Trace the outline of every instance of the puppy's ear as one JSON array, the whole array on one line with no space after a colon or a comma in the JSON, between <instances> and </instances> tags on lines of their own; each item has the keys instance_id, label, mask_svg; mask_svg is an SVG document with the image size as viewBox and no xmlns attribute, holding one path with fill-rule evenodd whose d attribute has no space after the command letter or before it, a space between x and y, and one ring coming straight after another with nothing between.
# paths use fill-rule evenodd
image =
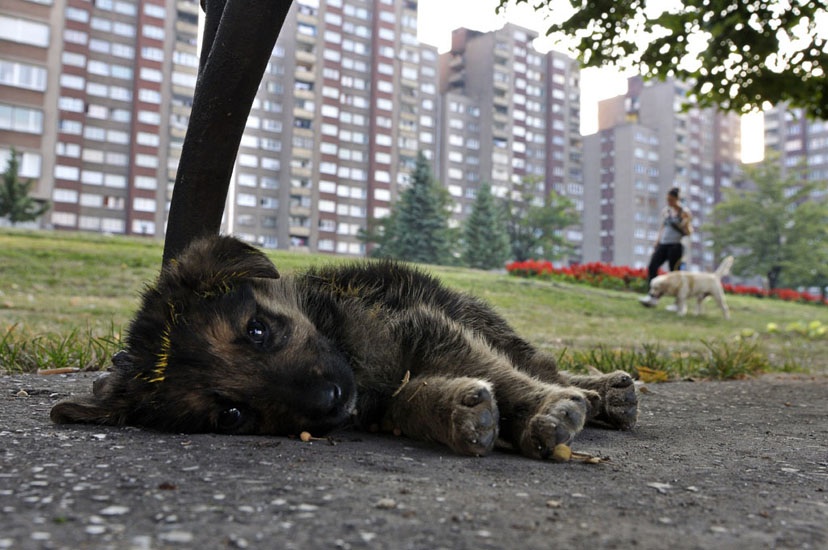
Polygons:
<instances>
[{"instance_id":1,"label":"puppy's ear","mask_svg":"<svg viewBox=\"0 0 828 550\"><path fill-rule=\"evenodd\" d=\"M97 399L93 396L82 396L65 399L59 402L53 406L50 412L50 418L55 424L85 423L109 425L116 425L121 423L119 421L120 415L114 413Z\"/></svg>"},{"instance_id":2,"label":"puppy's ear","mask_svg":"<svg viewBox=\"0 0 828 550\"><path fill-rule=\"evenodd\" d=\"M93 395L80 396L68 398L60 401L51 408L50 415L51 420L57 424L78 423L86 423L108 425L120 425L124 423L126 409L129 405L127 400L123 398L119 399L115 397L113 380L118 377L108 372L100 375L93 383Z\"/></svg>"},{"instance_id":3,"label":"puppy's ear","mask_svg":"<svg viewBox=\"0 0 828 550\"><path fill-rule=\"evenodd\" d=\"M163 289L185 288L200 293L211 293L232 287L235 281L251 278L261 278L278 279L280 275L273 263L259 250L235 238L214 236L198 240L191 245L177 258L165 265L159 278L158 286L163 294Z\"/></svg>"}]
</instances>

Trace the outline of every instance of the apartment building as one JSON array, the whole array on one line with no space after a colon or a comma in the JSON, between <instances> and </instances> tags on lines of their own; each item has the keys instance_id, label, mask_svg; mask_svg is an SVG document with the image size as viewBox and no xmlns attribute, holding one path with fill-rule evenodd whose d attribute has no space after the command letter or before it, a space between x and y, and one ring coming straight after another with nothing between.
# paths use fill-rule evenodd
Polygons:
<instances>
[{"instance_id":1,"label":"apartment building","mask_svg":"<svg viewBox=\"0 0 828 550\"><path fill-rule=\"evenodd\" d=\"M739 175L741 129L738 116L710 109L682 108L689 89L685 84L673 81L646 84L638 77L629 80L627 94L599 102L599 132L584 138L585 216L584 260L609 262L620 265L647 266L660 226L660 214L670 187L680 187L685 205L692 212L697 228L709 218L723 188L732 186ZM685 257L687 268L693 270L711 270L716 260L708 246L703 232L697 231L687 240Z\"/></svg>"},{"instance_id":2,"label":"apartment building","mask_svg":"<svg viewBox=\"0 0 828 550\"><path fill-rule=\"evenodd\" d=\"M53 206L44 223L50 227L127 234L163 236L168 199L188 118L197 73L198 2L194 0L148 0L141 2L122 0L8 0L0 11L0 67L2 94L0 110L0 152L15 147L23 152L23 176L36 179L36 196L51 199Z\"/></svg>"},{"instance_id":3,"label":"apartment building","mask_svg":"<svg viewBox=\"0 0 828 550\"><path fill-rule=\"evenodd\" d=\"M783 104L764 111L764 134L766 149L773 150L778 154L783 172L793 169L805 168L803 176L812 181L828 181L828 122L821 120L809 120L801 109L792 109Z\"/></svg>"},{"instance_id":4,"label":"apartment building","mask_svg":"<svg viewBox=\"0 0 828 550\"><path fill-rule=\"evenodd\" d=\"M409 0L301 0L294 3L278 41L252 109L235 168L225 223L227 230L265 247L359 255L366 253L358 234L371 219L387 216L393 202L407 183L419 149L435 161L438 122L437 49L418 43L416 2Z\"/></svg>"},{"instance_id":5,"label":"apartment building","mask_svg":"<svg viewBox=\"0 0 828 550\"><path fill-rule=\"evenodd\" d=\"M580 212L584 207L580 141L579 70L574 61L558 53L539 53L532 44L537 34L511 24L491 33L455 30L452 51L439 57L436 48L417 41L417 1L407 0L297 0L292 6L252 107L236 160L222 229L264 247L354 255L367 252L358 235L372 219L384 217L407 184L419 150L431 160L435 175L458 201L453 223L463 222L484 180L502 197L525 178L535 178L538 203L553 190L572 199ZM198 2L189 0L7 0L0 9L0 161L13 146L23 153L22 175L37 181L35 194L54 203L42 222L43 227L163 237L169 200L188 120L197 72ZM570 260L580 261L583 230L580 225L566 230L576 249Z\"/></svg>"},{"instance_id":6,"label":"apartment building","mask_svg":"<svg viewBox=\"0 0 828 550\"><path fill-rule=\"evenodd\" d=\"M43 107L48 103L56 103L55 73L50 71L50 64L55 64L60 54L54 40L51 25L53 10L49 4L19 0L11 0L0 5L0 164L4 171L11 148L15 148L21 156L20 175L24 178L31 178L35 183L34 195L42 199L49 199L50 189L42 175L49 170L44 167L44 150L50 151L54 149L54 141L44 131L54 117L47 117Z\"/></svg>"},{"instance_id":7,"label":"apartment building","mask_svg":"<svg viewBox=\"0 0 828 550\"><path fill-rule=\"evenodd\" d=\"M523 181L534 181L538 204L553 190L572 199L579 211L584 211L580 132L579 69L573 60L557 52L541 53L532 45L537 33L512 24L508 24L498 30L484 33L463 28L453 31L451 49L440 56L441 125L439 179L448 189L456 204L454 223L460 223L470 212L480 185L488 182L496 196L505 196L512 192L514 185ZM583 228L579 225L566 230L566 237L576 248L570 260L580 261Z\"/></svg>"}]
</instances>

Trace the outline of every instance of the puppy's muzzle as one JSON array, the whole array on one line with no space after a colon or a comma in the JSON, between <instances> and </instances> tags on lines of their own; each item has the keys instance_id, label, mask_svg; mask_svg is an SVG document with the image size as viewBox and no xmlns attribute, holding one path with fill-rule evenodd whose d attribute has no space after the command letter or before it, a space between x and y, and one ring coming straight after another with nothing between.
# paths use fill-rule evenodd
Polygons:
<instances>
[{"instance_id":1,"label":"puppy's muzzle","mask_svg":"<svg viewBox=\"0 0 828 550\"><path fill-rule=\"evenodd\" d=\"M346 409L347 405L348 397L346 393L338 383L326 382L314 391L309 392L305 405L308 414L314 417L327 417L331 415L336 415L338 410Z\"/></svg>"}]
</instances>

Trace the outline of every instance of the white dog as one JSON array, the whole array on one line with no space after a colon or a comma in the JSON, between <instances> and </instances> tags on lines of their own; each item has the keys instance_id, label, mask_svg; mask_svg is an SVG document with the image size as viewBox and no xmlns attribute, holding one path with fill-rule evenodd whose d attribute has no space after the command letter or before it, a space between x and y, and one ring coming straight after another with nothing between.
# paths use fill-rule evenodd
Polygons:
<instances>
[{"instance_id":1,"label":"white dog","mask_svg":"<svg viewBox=\"0 0 828 550\"><path fill-rule=\"evenodd\" d=\"M665 295L676 297L676 308L680 316L686 315L688 298L696 297L697 302L697 314L701 313L703 300L711 295L721 309L725 318L729 320L730 316L721 282L722 278L728 274L733 263L733 257L729 256L722 261L714 273L700 272L674 271L654 278L650 284L650 295L657 299Z\"/></svg>"}]
</instances>

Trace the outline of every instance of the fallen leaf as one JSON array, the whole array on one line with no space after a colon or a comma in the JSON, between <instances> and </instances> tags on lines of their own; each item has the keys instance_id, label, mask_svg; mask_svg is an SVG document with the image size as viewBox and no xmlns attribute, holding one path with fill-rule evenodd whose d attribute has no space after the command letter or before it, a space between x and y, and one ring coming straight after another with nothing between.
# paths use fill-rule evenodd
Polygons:
<instances>
[{"instance_id":1,"label":"fallen leaf","mask_svg":"<svg viewBox=\"0 0 828 550\"><path fill-rule=\"evenodd\" d=\"M639 366L637 369L640 381L647 383L664 382L669 381L669 377L666 371L653 369L643 366Z\"/></svg>"}]
</instances>

